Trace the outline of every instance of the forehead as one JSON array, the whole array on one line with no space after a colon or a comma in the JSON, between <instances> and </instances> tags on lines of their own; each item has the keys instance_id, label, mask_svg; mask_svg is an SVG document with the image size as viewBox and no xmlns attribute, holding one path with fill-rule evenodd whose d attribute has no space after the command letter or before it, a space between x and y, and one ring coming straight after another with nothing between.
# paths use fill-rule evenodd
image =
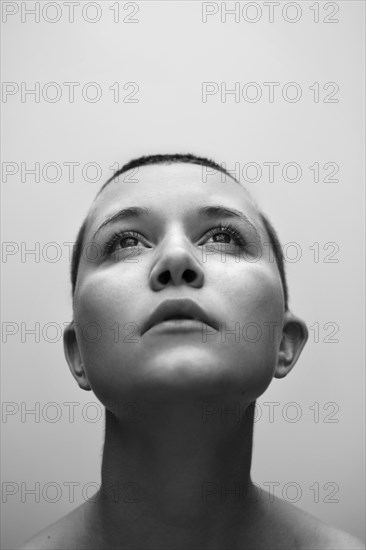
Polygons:
<instances>
[{"instance_id":1,"label":"forehead","mask_svg":"<svg viewBox=\"0 0 366 550\"><path fill-rule=\"evenodd\" d=\"M110 182L94 201L87 215L89 231L94 232L105 219L122 208L133 206L148 206L153 211L169 219L186 218L198 207L213 204L239 209L253 221L257 227L261 226L258 209L252 197L244 187L229 176L205 166L185 163L176 163L172 164L160 164L143 166L122 174Z\"/></svg>"}]
</instances>

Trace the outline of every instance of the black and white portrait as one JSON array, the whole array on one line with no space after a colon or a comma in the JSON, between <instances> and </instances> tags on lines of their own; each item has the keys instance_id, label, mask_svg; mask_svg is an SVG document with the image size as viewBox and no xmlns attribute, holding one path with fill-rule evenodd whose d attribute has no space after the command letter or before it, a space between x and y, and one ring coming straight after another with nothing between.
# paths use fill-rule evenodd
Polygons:
<instances>
[{"instance_id":1,"label":"black and white portrait","mask_svg":"<svg viewBox=\"0 0 366 550\"><path fill-rule=\"evenodd\" d=\"M69 550L360 550L365 547L364 314L365 3L360 1L312 2L77 1L14 1L1 3L2 49L2 490L2 548Z\"/></svg>"}]
</instances>

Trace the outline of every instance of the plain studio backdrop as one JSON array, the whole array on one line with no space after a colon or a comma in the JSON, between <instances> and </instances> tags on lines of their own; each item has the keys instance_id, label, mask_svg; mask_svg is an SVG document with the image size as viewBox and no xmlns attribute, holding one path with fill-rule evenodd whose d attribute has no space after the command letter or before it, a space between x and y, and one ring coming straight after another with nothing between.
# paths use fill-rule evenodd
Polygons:
<instances>
[{"instance_id":1,"label":"plain studio backdrop","mask_svg":"<svg viewBox=\"0 0 366 550\"><path fill-rule=\"evenodd\" d=\"M142 154L189 152L211 158L238 173L276 227L284 247L292 310L306 321L310 338L294 370L284 380L275 379L258 401L253 454L253 479L257 484L331 524L364 539L364 319L363 315L364 185L364 3L360 1L279 3L251 2L106 2L75 2L72 8L63 2L2 2L3 145L2 150L2 238L3 242L2 343L2 526L3 548L15 549L22 541L82 503L95 492L99 483L104 421L103 408L93 393L79 390L63 355L62 330L72 315L69 273L71 244L98 189L119 165Z\"/></svg>"}]
</instances>

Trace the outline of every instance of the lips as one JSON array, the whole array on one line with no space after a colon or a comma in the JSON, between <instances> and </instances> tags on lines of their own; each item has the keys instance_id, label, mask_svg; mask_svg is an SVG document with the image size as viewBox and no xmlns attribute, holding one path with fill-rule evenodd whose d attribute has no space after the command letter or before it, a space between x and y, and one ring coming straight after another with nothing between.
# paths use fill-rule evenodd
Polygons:
<instances>
[{"instance_id":1,"label":"lips","mask_svg":"<svg viewBox=\"0 0 366 550\"><path fill-rule=\"evenodd\" d=\"M189 299L172 299L165 301L158 306L144 324L142 330L142 334L146 332L154 326L167 320L174 319L195 319L208 325L217 330L218 330L218 322L205 311L195 302Z\"/></svg>"}]
</instances>

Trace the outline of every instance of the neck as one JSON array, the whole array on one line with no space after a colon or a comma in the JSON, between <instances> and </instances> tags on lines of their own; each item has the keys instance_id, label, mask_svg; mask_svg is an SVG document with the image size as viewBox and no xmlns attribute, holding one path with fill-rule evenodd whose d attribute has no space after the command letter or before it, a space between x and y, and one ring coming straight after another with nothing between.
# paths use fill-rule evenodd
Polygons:
<instances>
[{"instance_id":1,"label":"neck","mask_svg":"<svg viewBox=\"0 0 366 550\"><path fill-rule=\"evenodd\" d=\"M252 451L253 424L255 403L228 405L222 401L190 402L178 399L166 406L162 402L152 408L146 405L135 418L136 422L123 420L107 410L105 440L102 467L102 482L97 501L98 518L100 523L103 540L112 546L128 542L131 547L158 548L212 548L216 545L228 545L228 536L235 545L246 521L250 524L254 509L250 474Z\"/></svg>"}]
</instances>

